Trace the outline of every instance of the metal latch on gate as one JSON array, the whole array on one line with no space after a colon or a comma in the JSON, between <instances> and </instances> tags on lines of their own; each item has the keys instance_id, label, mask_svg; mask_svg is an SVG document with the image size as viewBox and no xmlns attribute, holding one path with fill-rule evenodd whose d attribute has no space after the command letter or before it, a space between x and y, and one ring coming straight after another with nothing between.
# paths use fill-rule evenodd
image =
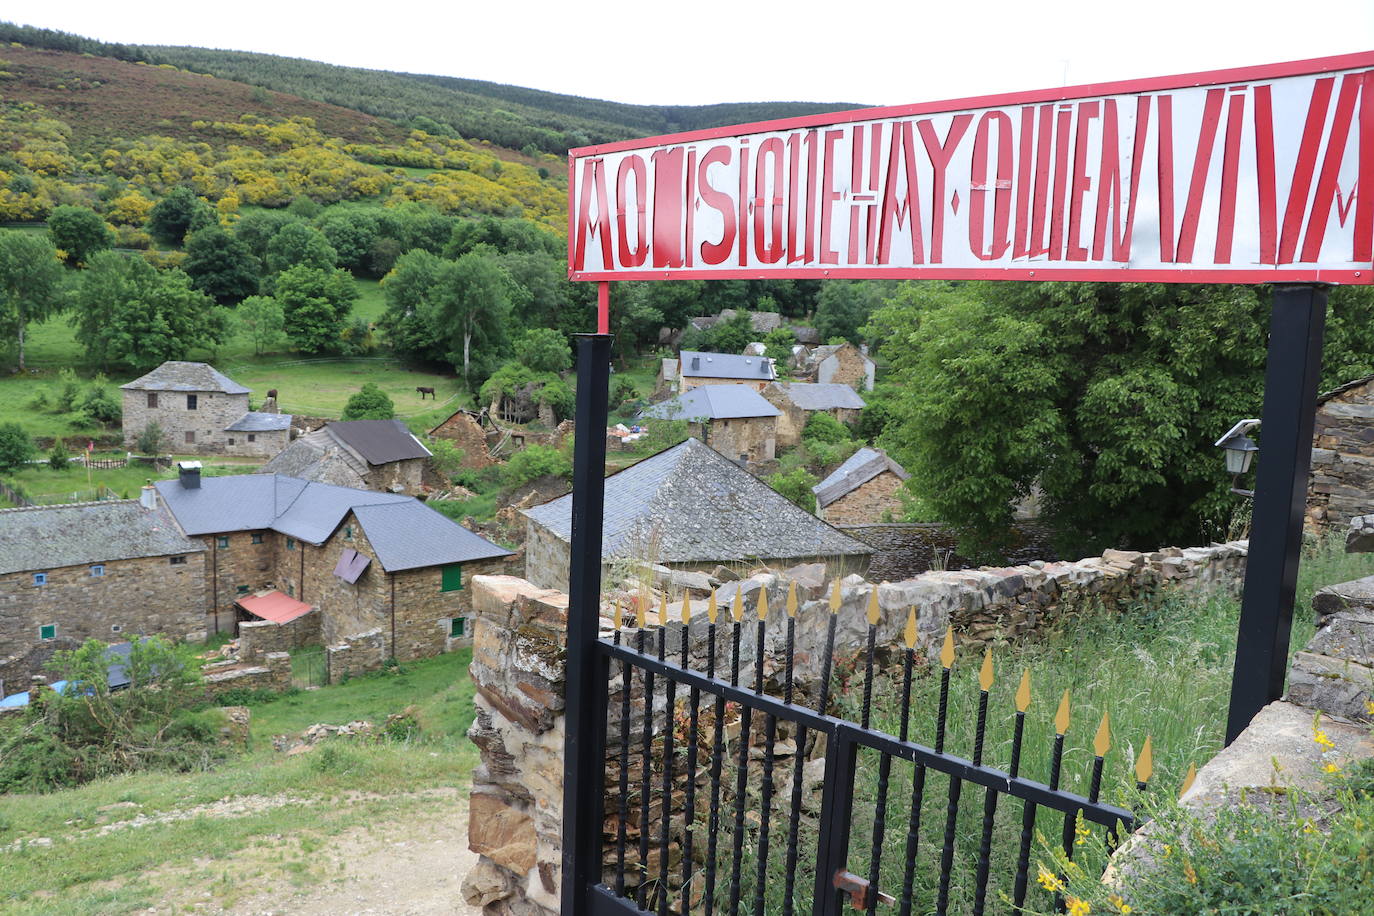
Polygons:
<instances>
[{"instance_id":1,"label":"metal latch on gate","mask_svg":"<svg viewBox=\"0 0 1374 916\"><path fill-rule=\"evenodd\" d=\"M853 909L861 911L866 910L869 905L869 893L877 893L877 903L891 905L896 902L895 897L877 890L865 879L848 871L841 869L836 872L834 879L834 887L848 895Z\"/></svg>"}]
</instances>

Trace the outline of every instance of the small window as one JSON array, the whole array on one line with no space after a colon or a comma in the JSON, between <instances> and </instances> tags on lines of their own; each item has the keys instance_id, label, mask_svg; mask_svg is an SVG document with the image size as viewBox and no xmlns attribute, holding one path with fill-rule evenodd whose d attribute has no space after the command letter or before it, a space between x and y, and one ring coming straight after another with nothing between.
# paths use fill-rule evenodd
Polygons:
<instances>
[{"instance_id":1,"label":"small window","mask_svg":"<svg viewBox=\"0 0 1374 916\"><path fill-rule=\"evenodd\" d=\"M255 545L259 545L263 543L263 536L261 532L256 532L251 535L251 543Z\"/></svg>"},{"instance_id":2,"label":"small window","mask_svg":"<svg viewBox=\"0 0 1374 916\"><path fill-rule=\"evenodd\" d=\"M185 565L187 562L187 556L171 556L169 560L170 565Z\"/></svg>"},{"instance_id":3,"label":"small window","mask_svg":"<svg viewBox=\"0 0 1374 916\"><path fill-rule=\"evenodd\" d=\"M51 640L56 638L56 624L50 624L48 625L41 625L39 636L40 640Z\"/></svg>"},{"instance_id":4,"label":"small window","mask_svg":"<svg viewBox=\"0 0 1374 916\"><path fill-rule=\"evenodd\" d=\"M47 584L48 578L47 572L33 573L33 584L36 586L42 586Z\"/></svg>"},{"instance_id":5,"label":"small window","mask_svg":"<svg viewBox=\"0 0 1374 916\"><path fill-rule=\"evenodd\" d=\"M353 541L353 530L351 526L344 526L344 539L349 541Z\"/></svg>"},{"instance_id":6,"label":"small window","mask_svg":"<svg viewBox=\"0 0 1374 916\"><path fill-rule=\"evenodd\" d=\"M185 431L185 444L194 444L196 440L194 431Z\"/></svg>"},{"instance_id":7,"label":"small window","mask_svg":"<svg viewBox=\"0 0 1374 916\"><path fill-rule=\"evenodd\" d=\"M234 437L228 437L227 444L231 446L236 444L236 441Z\"/></svg>"},{"instance_id":8,"label":"small window","mask_svg":"<svg viewBox=\"0 0 1374 916\"><path fill-rule=\"evenodd\" d=\"M229 546L229 536L218 536L216 539L218 549L227 549Z\"/></svg>"},{"instance_id":9,"label":"small window","mask_svg":"<svg viewBox=\"0 0 1374 916\"><path fill-rule=\"evenodd\" d=\"M103 577L105 574L105 568L103 564L98 564L90 566L90 577Z\"/></svg>"},{"instance_id":10,"label":"small window","mask_svg":"<svg viewBox=\"0 0 1374 916\"><path fill-rule=\"evenodd\" d=\"M256 440L256 435L251 433L247 435L247 441L250 443L254 443Z\"/></svg>"},{"instance_id":11,"label":"small window","mask_svg":"<svg viewBox=\"0 0 1374 916\"><path fill-rule=\"evenodd\" d=\"M445 592L459 590L463 589L462 576L462 568L461 564L450 564L442 567L441 584L441 591Z\"/></svg>"},{"instance_id":12,"label":"small window","mask_svg":"<svg viewBox=\"0 0 1374 916\"><path fill-rule=\"evenodd\" d=\"M449 636L452 638L459 638L465 636L466 624L466 618L451 618L450 623Z\"/></svg>"},{"instance_id":13,"label":"small window","mask_svg":"<svg viewBox=\"0 0 1374 916\"><path fill-rule=\"evenodd\" d=\"M187 394L187 410L196 410L198 407L198 397L194 394Z\"/></svg>"},{"instance_id":14,"label":"small window","mask_svg":"<svg viewBox=\"0 0 1374 916\"><path fill-rule=\"evenodd\" d=\"M151 392L147 392L147 408L158 408L158 396L156 392L149 391Z\"/></svg>"},{"instance_id":15,"label":"small window","mask_svg":"<svg viewBox=\"0 0 1374 916\"><path fill-rule=\"evenodd\" d=\"M118 633L122 632L122 625L116 624L111 626L111 633Z\"/></svg>"},{"instance_id":16,"label":"small window","mask_svg":"<svg viewBox=\"0 0 1374 916\"><path fill-rule=\"evenodd\" d=\"M242 595L246 595L249 591L249 587L246 585L239 585L236 590L237 594Z\"/></svg>"},{"instance_id":17,"label":"small window","mask_svg":"<svg viewBox=\"0 0 1374 916\"><path fill-rule=\"evenodd\" d=\"M294 597L294 588L293 584L287 583L287 593L289 597Z\"/></svg>"},{"instance_id":18,"label":"small window","mask_svg":"<svg viewBox=\"0 0 1374 916\"><path fill-rule=\"evenodd\" d=\"M286 549L289 551L294 551L296 548L296 540L292 537L287 536L286 541Z\"/></svg>"}]
</instances>

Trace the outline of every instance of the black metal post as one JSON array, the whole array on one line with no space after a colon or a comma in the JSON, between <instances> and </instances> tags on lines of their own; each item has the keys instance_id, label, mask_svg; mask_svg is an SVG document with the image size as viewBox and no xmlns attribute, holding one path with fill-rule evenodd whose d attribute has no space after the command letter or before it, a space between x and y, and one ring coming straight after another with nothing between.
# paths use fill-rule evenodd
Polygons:
<instances>
[{"instance_id":1,"label":"black metal post","mask_svg":"<svg viewBox=\"0 0 1374 916\"><path fill-rule=\"evenodd\" d=\"M575 335L578 357L573 475L571 549L566 665L566 716L561 885L561 912L570 916L587 916L591 911L589 888L601 880L601 844L608 668L608 660L594 649L599 636L601 557L604 505L605 430L608 413L608 391L612 336L604 334Z\"/></svg>"},{"instance_id":2,"label":"black metal post","mask_svg":"<svg viewBox=\"0 0 1374 916\"><path fill-rule=\"evenodd\" d=\"M1261 708L1283 694L1301 545L1326 313L1327 287L1316 285L1282 285L1274 287L1262 417L1262 450L1258 466L1247 565L1226 736L1228 746Z\"/></svg>"}]
</instances>

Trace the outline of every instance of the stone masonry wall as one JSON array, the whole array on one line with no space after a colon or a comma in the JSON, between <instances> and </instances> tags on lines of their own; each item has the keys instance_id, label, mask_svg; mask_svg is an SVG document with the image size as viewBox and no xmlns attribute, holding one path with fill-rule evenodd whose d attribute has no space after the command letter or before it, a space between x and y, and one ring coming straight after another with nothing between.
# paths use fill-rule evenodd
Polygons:
<instances>
[{"instance_id":1,"label":"stone masonry wall","mask_svg":"<svg viewBox=\"0 0 1374 916\"><path fill-rule=\"evenodd\" d=\"M821 383L838 383L847 384L859 391L872 390L872 380L869 375L869 362L857 348L850 344L841 348L821 362L817 369L816 382Z\"/></svg>"},{"instance_id":2,"label":"stone masonry wall","mask_svg":"<svg viewBox=\"0 0 1374 916\"><path fill-rule=\"evenodd\" d=\"M245 659L254 658L276 652L289 652L303 646L321 644L321 614L317 611L313 611L285 624L278 624L271 621L246 621L239 624L239 656Z\"/></svg>"},{"instance_id":3,"label":"stone masonry wall","mask_svg":"<svg viewBox=\"0 0 1374 916\"><path fill-rule=\"evenodd\" d=\"M157 391L157 407L148 406L148 390L126 388L123 392L123 410L122 427L126 445L132 446L149 422L156 421L166 437L168 448L178 454L220 454L226 452L229 433L223 430L250 410L248 394L227 394L220 392ZM187 409L187 395L195 395L198 403L195 410ZM194 434L194 442L187 442L187 432Z\"/></svg>"},{"instance_id":4,"label":"stone masonry wall","mask_svg":"<svg viewBox=\"0 0 1374 916\"><path fill-rule=\"evenodd\" d=\"M548 529L527 518L526 522L525 559L524 579L540 587L562 589L567 587L570 558L570 544L555 535Z\"/></svg>"},{"instance_id":5,"label":"stone masonry wall","mask_svg":"<svg viewBox=\"0 0 1374 916\"><path fill-rule=\"evenodd\" d=\"M541 916L558 912L563 734L563 658L568 600L564 594L509 577L478 577L473 580L475 628L472 674L477 690L476 717L469 735L481 750L482 763L474 773L469 838L480 860L463 882L464 898L490 916ZM1243 576L1246 544L1239 542L1202 548L1171 548L1148 554L1117 551L1075 562L931 573L900 582L872 585L853 575L843 580L834 655L850 658L866 644L865 606L876 587L881 614L877 637L880 646L900 641L910 606L918 609L919 639L926 652L935 652L949 624L961 631L961 643L970 647L999 637L1024 634L1055 617L1094 604L1122 610L1165 584L1184 589L1237 588ZM763 651L770 685L785 665L784 595L789 581L797 581L803 602L797 616L793 662L799 699L811 703L818 689L826 629L832 615L827 600L830 590L821 563L776 573L768 569L722 587L717 593L725 606L741 590L752 610L762 589L769 591L771 617ZM706 601L694 600L688 648L696 669L704 663L706 651ZM741 683L753 683L756 629L741 627ZM677 658L684 628L674 622L667 629L667 652ZM612 665L610 715L618 712L619 676ZM627 604L641 597L632 589L606 596ZM615 761L607 761L608 787L614 787ZM676 618L680 591L672 596L673 622ZM658 627L657 612L648 612L649 627ZM652 595L649 606L657 610L659 598ZM634 823L635 831L658 827Z\"/></svg>"},{"instance_id":6,"label":"stone masonry wall","mask_svg":"<svg viewBox=\"0 0 1374 916\"><path fill-rule=\"evenodd\" d=\"M743 454L751 462L774 459L776 449L776 422L774 417L752 417L746 418L714 420L710 422L706 441L712 448L732 461L737 461Z\"/></svg>"},{"instance_id":7,"label":"stone masonry wall","mask_svg":"<svg viewBox=\"0 0 1374 916\"><path fill-rule=\"evenodd\" d=\"M290 428L278 430L261 431L249 433L240 431L223 433L224 439L223 453L235 456L269 458L274 457L290 443Z\"/></svg>"},{"instance_id":8,"label":"stone masonry wall","mask_svg":"<svg viewBox=\"0 0 1374 916\"><path fill-rule=\"evenodd\" d=\"M35 585L33 571L0 575L0 658L24 653L40 642L40 626L56 625L56 637L83 641L91 637L113 643L139 635L161 634L177 639L205 631L205 553L196 552L184 555L185 563L172 565L168 556L106 561L103 576L92 576L90 565L46 569L47 585Z\"/></svg>"},{"instance_id":9,"label":"stone masonry wall","mask_svg":"<svg viewBox=\"0 0 1374 916\"><path fill-rule=\"evenodd\" d=\"M253 593L275 583L277 579L275 567L277 549L281 548L280 536L270 531L244 531L226 533L199 538L207 547L207 565L206 583L212 629L217 618L220 631L231 631L235 617L234 603L240 595ZM226 546L220 547L221 538L228 542ZM262 543L253 544L255 536Z\"/></svg>"},{"instance_id":10,"label":"stone masonry wall","mask_svg":"<svg viewBox=\"0 0 1374 916\"><path fill-rule=\"evenodd\" d=\"M871 480L817 511L818 516L833 525L855 525L890 521L900 516L903 507L898 494L904 482L891 470L885 470Z\"/></svg>"},{"instance_id":11,"label":"stone masonry wall","mask_svg":"<svg viewBox=\"0 0 1374 916\"><path fill-rule=\"evenodd\" d=\"M465 413L458 412L430 432L432 436L450 440L463 451L462 467L480 470L494 463L488 453L485 434L477 422Z\"/></svg>"},{"instance_id":12,"label":"stone masonry wall","mask_svg":"<svg viewBox=\"0 0 1374 916\"><path fill-rule=\"evenodd\" d=\"M333 536L319 547L296 539L293 549L287 549L285 536L278 534L277 557L278 578L277 587L299 600L315 605L322 615L321 636L326 645L340 642L345 636L379 627L389 627L387 576L376 559L376 553L356 519L350 512L342 521ZM333 574L344 548L351 548L374 560L352 585Z\"/></svg>"},{"instance_id":13,"label":"stone masonry wall","mask_svg":"<svg viewBox=\"0 0 1374 916\"><path fill-rule=\"evenodd\" d=\"M1320 529L1343 530L1355 517L1374 512L1374 380L1370 380L1335 395L1319 405L1316 418L1307 509L1308 521Z\"/></svg>"},{"instance_id":14,"label":"stone masonry wall","mask_svg":"<svg viewBox=\"0 0 1374 916\"><path fill-rule=\"evenodd\" d=\"M264 689L282 693L291 686L291 665L290 656L284 652L267 653L260 662L247 664L234 662L204 668L204 683L208 696L215 697L230 689Z\"/></svg>"},{"instance_id":15,"label":"stone masonry wall","mask_svg":"<svg viewBox=\"0 0 1374 916\"><path fill-rule=\"evenodd\" d=\"M352 635L337 644L327 646L325 654L327 683L338 683L344 678L379 669L387 657L387 637L380 628Z\"/></svg>"},{"instance_id":16,"label":"stone masonry wall","mask_svg":"<svg viewBox=\"0 0 1374 916\"><path fill-rule=\"evenodd\" d=\"M471 580L474 576L503 574L509 571L505 559L499 558L462 564L463 588L446 592L442 590L441 567L428 567L395 573L396 643L392 653L398 660L403 661L436 655L446 651L451 619L470 617L472 604Z\"/></svg>"}]
</instances>

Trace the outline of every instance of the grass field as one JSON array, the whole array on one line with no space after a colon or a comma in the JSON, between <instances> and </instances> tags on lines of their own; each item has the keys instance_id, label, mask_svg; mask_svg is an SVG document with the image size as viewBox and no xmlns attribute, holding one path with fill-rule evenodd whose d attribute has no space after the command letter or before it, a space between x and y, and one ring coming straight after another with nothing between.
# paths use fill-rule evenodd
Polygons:
<instances>
[{"instance_id":1,"label":"grass field","mask_svg":"<svg viewBox=\"0 0 1374 916\"><path fill-rule=\"evenodd\" d=\"M159 471L144 463L108 470L88 469L77 463L70 463L66 469L57 472L46 465L31 465L20 471L7 473L2 477L6 483L18 486L34 503L51 504L95 499L106 489L113 492L116 498L137 498L141 487L149 479L168 479L176 477L175 462L171 468ZM252 473L261 463L254 459L212 459L196 458L204 463L206 475ZM96 457L124 457L124 452L105 454L97 452Z\"/></svg>"},{"instance_id":2,"label":"grass field","mask_svg":"<svg viewBox=\"0 0 1374 916\"><path fill-rule=\"evenodd\" d=\"M52 844L0 851L0 911L17 914L118 914L142 911L181 889L185 871L207 886L206 894L229 904L241 890L228 876L238 854L263 849L271 852L267 868L303 884L327 879L313 854L323 842L346 831L432 812L435 802L422 793L467 784L477 756L465 733L473 718L473 688L467 673L471 650L407 664L401 673L368 676L253 707L252 748L244 756L208 772L184 774L153 773L104 779L79 788L48 795L7 795L0 818L0 848L44 836ZM414 706L421 725L420 737L411 741L366 743L338 739L308 754L288 757L271 749L272 735L299 731L316 722L339 724L361 718L379 724L389 714ZM136 815L154 820L144 827L101 833L101 825ZM240 803L244 811L217 816L210 807L225 801Z\"/></svg>"}]
</instances>

